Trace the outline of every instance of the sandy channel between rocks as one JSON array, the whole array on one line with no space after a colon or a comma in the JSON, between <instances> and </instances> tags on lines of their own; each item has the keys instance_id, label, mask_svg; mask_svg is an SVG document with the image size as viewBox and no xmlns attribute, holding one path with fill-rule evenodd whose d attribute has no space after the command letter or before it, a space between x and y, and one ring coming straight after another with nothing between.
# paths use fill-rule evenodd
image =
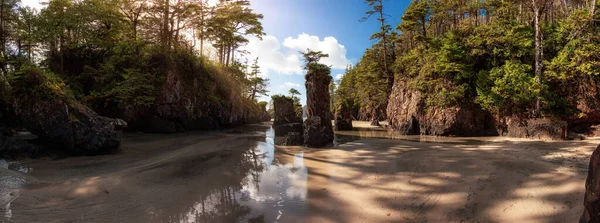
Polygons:
<instances>
[{"instance_id":1,"label":"sandy channel between rocks","mask_svg":"<svg viewBox=\"0 0 600 223\"><path fill-rule=\"evenodd\" d=\"M243 128L242 134L219 132L204 132L169 135L128 134L124 137L122 152L112 155L93 157L78 157L55 160L44 159L20 161L17 165L34 170L27 174L0 168L1 201L12 200L9 206L0 210L0 222L577 222L583 211L584 184L590 155L600 140L547 142L543 141L497 138L442 138L421 142L415 140L361 139L325 149L316 149L297 147L276 147L272 145L272 130L264 126L256 125ZM27 184L14 184L26 180Z\"/></svg>"}]
</instances>

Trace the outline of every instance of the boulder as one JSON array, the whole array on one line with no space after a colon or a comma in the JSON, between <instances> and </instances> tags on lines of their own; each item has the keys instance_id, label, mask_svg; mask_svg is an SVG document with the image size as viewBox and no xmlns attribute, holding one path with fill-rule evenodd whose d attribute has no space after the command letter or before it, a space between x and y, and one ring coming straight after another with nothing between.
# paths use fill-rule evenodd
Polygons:
<instances>
[{"instance_id":1,"label":"boulder","mask_svg":"<svg viewBox=\"0 0 600 223\"><path fill-rule=\"evenodd\" d=\"M600 222L600 146L598 146L591 156L589 166L588 174L585 185L586 189L584 199L584 212L580 220L581 223L585 223Z\"/></svg>"},{"instance_id":2,"label":"boulder","mask_svg":"<svg viewBox=\"0 0 600 223\"><path fill-rule=\"evenodd\" d=\"M275 125L274 129L275 136L284 136L289 133L292 132L296 132L302 134L303 130L303 125L300 123L289 123L291 124L287 124L276 126Z\"/></svg>"},{"instance_id":3,"label":"boulder","mask_svg":"<svg viewBox=\"0 0 600 223\"><path fill-rule=\"evenodd\" d=\"M334 136L331 118L329 86L332 79L329 67L322 64L309 64L307 73L305 77L306 81L306 95L307 99L306 110L307 118L304 123L304 144L311 147L323 147L333 142Z\"/></svg>"},{"instance_id":4,"label":"boulder","mask_svg":"<svg viewBox=\"0 0 600 223\"><path fill-rule=\"evenodd\" d=\"M338 131L349 131L353 130L352 119L350 118L345 118L341 116L337 116L335 119L334 124L335 130Z\"/></svg>"},{"instance_id":5,"label":"boulder","mask_svg":"<svg viewBox=\"0 0 600 223\"><path fill-rule=\"evenodd\" d=\"M294 106L294 101L292 98L283 96L273 96L272 99L273 100L274 118L273 126L277 126L292 123L297 123L301 122L301 118L299 117L297 112Z\"/></svg>"},{"instance_id":6,"label":"boulder","mask_svg":"<svg viewBox=\"0 0 600 223\"><path fill-rule=\"evenodd\" d=\"M303 136L301 132L289 132L282 137L276 137L275 143L276 145L289 146L299 146L303 144L304 140L303 141Z\"/></svg>"},{"instance_id":7,"label":"boulder","mask_svg":"<svg viewBox=\"0 0 600 223\"><path fill-rule=\"evenodd\" d=\"M567 138L567 122L563 121L540 119L521 120L517 119L510 119L507 123L507 136L510 137L523 138L546 139L558 140Z\"/></svg>"},{"instance_id":8,"label":"boulder","mask_svg":"<svg viewBox=\"0 0 600 223\"><path fill-rule=\"evenodd\" d=\"M323 147L333 142L334 136L332 129L331 122L327 119L323 119L317 116L309 117L305 120L304 125L304 143L306 146L318 148L319 147Z\"/></svg>"},{"instance_id":9,"label":"boulder","mask_svg":"<svg viewBox=\"0 0 600 223\"><path fill-rule=\"evenodd\" d=\"M6 158L10 160L19 159L35 156L40 153L38 146L31 144L25 140L17 139L13 137L5 135L0 135L0 158Z\"/></svg>"},{"instance_id":10,"label":"boulder","mask_svg":"<svg viewBox=\"0 0 600 223\"><path fill-rule=\"evenodd\" d=\"M124 125L123 120L112 119L100 116L90 109L77 102L68 100L17 100L15 104L15 112L21 124L25 128L39 137L42 142L54 145L55 148L63 149L65 152L76 155L89 155L104 154L114 152L118 150L120 146L120 135L115 129Z\"/></svg>"}]
</instances>

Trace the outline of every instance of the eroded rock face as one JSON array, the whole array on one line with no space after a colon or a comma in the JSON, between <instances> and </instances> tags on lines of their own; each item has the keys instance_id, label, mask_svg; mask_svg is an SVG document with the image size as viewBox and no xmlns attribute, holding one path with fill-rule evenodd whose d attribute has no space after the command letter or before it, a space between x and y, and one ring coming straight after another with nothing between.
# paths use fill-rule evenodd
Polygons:
<instances>
[{"instance_id":1,"label":"eroded rock face","mask_svg":"<svg viewBox=\"0 0 600 223\"><path fill-rule=\"evenodd\" d=\"M419 121L423 112L423 108L424 106L421 91L408 89L404 81L397 80L393 88L388 105L387 112L388 114L390 127L401 134L408 135L417 135L421 133Z\"/></svg>"},{"instance_id":2,"label":"eroded rock face","mask_svg":"<svg viewBox=\"0 0 600 223\"><path fill-rule=\"evenodd\" d=\"M64 102L60 100L52 101L47 100L43 101L17 100L15 104L15 112L22 126L39 137L43 142L53 145L52 147L60 149L70 154L77 155L93 155L110 153L118 150L120 146L120 134L115 130L125 124L122 120L112 119L100 116L90 109L74 101Z\"/></svg>"},{"instance_id":3,"label":"eroded rock face","mask_svg":"<svg viewBox=\"0 0 600 223\"><path fill-rule=\"evenodd\" d=\"M302 133L303 131L303 125L300 123L288 123L290 124L286 124L273 127L274 128L274 132L276 136L284 136L289 133L292 132Z\"/></svg>"},{"instance_id":4,"label":"eroded rock face","mask_svg":"<svg viewBox=\"0 0 600 223\"><path fill-rule=\"evenodd\" d=\"M309 117L305 120L304 125L304 143L306 146L318 148L319 147L324 147L333 142L334 136L331 125L331 121L327 119L323 119L317 116ZM328 126L325 122L329 122Z\"/></svg>"},{"instance_id":5,"label":"eroded rock face","mask_svg":"<svg viewBox=\"0 0 600 223\"><path fill-rule=\"evenodd\" d=\"M477 136L498 135L495 126L494 119L490 113L483 110L473 103L469 105L457 106L446 108L426 108L425 101L421 92L408 87L405 81L401 80L396 80L388 104L387 110L391 128L405 135L418 135L416 134L443 136Z\"/></svg>"},{"instance_id":6,"label":"eroded rock face","mask_svg":"<svg viewBox=\"0 0 600 223\"><path fill-rule=\"evenodd\" d=\"M507 137L524 138L547 139L559 140L559 139L567 139L567 121L562 121L539 119L521 120L515 119L511 119L507 121Z\"/></svg>"},{"instance_id":7,"label":"eroded rock face","mask_svg":"<svg viewBox=\"0 0 600 223\"><path fill-rule=\"evenodd\" d=\"M296 111L294 107L294 102L292 98L284 97L273 97L274 120L273 126L277 126L286 124L295 123L300 123L301 120Z\"/></svg>"},{"instance_id":8,"label":"eroded rock face","mask_svg":"<svg viewBox=\"0 0 600 223\"><path fill-rule=\"evenodd\" d=\"M154 106L148 107L120 106L116 111L100 113L114 117L121 117L130 124L129 130L153 133L171 133L192 130L210 130L248 124L252 124L270 120L271 118L265 108L242 97L235 94L221 95L213 89L206 89L202 82L208 81L194 76L205 76L204 69L196 69L193 74L185 76L174 71L166 71L166 79L161 87ZM95 109L102 110L100 107Z\"/></svg>"},{"instance_id":9,"label":"eroded rock face","mask_svg":"<svg viewBox=\"0 0 600 223\"><path fill-rule=\"evenodd\" d=\"M276 145L287 146L299 146L303 144L303 137L302 132L288 132L282 137L276 137L275 142Z\"/></svg>"},{"instance_id":10,"label":"eroded rock face","mask_svg":"<svg viewBox=\"0 0 600 223\"><path fill-rule=\"evenodd\" d=\"M349 131L353 130L352 119L347 117L345 118L341 116L337 116L334 122L334 126L336 131Z\"/></svg>"},{"instance_id":11,"label":"eroded rock face","mask_svg":"<svg viewBox=\"0 0 600 223\"><path fill-rule=\"evenodd\" d=\"M307 103L306 107L307 119L304 123L304 144L311 147L323 147L333 142L334 137L331 119L329 87L329 85L332 79L328 69L319 69L317 70L309 68L306 77Z\"/></svg>"},{"instance_id":12,"label":"eroded rock face","mask_svg":"<svg viewBox=\"0 0 600 223\"><path fill-rule=\"evenodd\" d=\"M587 177L585 186L586 190L584 200L584 212L581 218L580 223L593 223L600 222L600 146L598 146L592 155L590 159L588 175Z\"/></svg>"},{"instance_id":13,"label":"eroded rock face","mask_svg":"<svg viewBox=\"0 0 600 223\"><path fill-rule=\"evenodd\" d=\"M336 112L334 124L334 127L336 131L350 131L354 128L353 127L352 123L353 119L351 108L347 107L349 106L345 106L344 107L345 103L343 103L337 107Z\"/></svg>"}]
</instances>

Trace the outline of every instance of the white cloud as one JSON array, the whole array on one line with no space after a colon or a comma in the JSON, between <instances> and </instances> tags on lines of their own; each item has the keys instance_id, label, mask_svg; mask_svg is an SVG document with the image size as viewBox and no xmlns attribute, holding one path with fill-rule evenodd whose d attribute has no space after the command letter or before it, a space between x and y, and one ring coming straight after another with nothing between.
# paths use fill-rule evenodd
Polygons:
<instances>
[{"instance_id":1,"label":"white cloud","mask_svg":"<svg viewBox=\"0 0 600 223\"><path fill-rule=\"evenodd\" d=\"M38 10L38 11L45 7L41 3L42 1L47 2L47 0L21 0L21 5L23 6L27 6Z\"/></svg>"},{"instance_id":2,"label":"white cloud","mask_svg":"<svg viewBox=\"0 0 600 223\"><path fill-rule=\"evenodd\" d=\"M344 75L345 74L338 74L334 77L335 79L336 80L341 80Z\"/></svg>"},{"instance_id":3,"label":"white cloud","mask_svg":"<svg viewBox=\"0 0 600 223\"><path fill-rule=\"evenodd\" d=\"M274 36L264 36L262 40L254 37L249 38L249 43L245 46L241 47L241 50L249 51L246 57L249 61L253 61L257 57L259 58L258 63L262 71L262 75L266 75L269 69L284 74L298 74L302 73L302 62L298 53L282 53L280 41Z\"/></svg>"},{"instance_id":4,"label":"white cloud","mask_svg":"<svg viewBox=\"0 0 600 223\"><path fill-rule=\"evenodd\" d=\"M321 62L335 69L344 69L350 62L346 57L346 49L343 45L339 44L336 38L332 37L325 37L322 41L318 36L314 36L304 33L295 38L288 37L281 43L276 37L267 35L261 40L255 37L249 38L249 43L245 46L241 47L240 50L244 50L248 52L245 56L248 61L251 61L258 57L259 59L259 65L264 76L268 76L267 73L270 70L283 74L303 74L303 63L300 51L304 51L308 48L312 50L317 50L329 54L329 58L323 58Z\"/></svg>"},{"instance_id":5,"label":"white cloud","mask_svg":"<svg viewBox=\"0 0 600 223\"><path fill-rule=\"evenodd\" d=\"M282 88L297 88L301 86L300 84L289 82L284 83L281 87Z\"/></svg>"},{"instance_id":6,"label":"white cloud","mask_svg":"<svg viewBox=\"0 0 600 223\"><path fill-rule=\"evenodd\" d=\"M321 59L321 62L334 68L339 69L344 69L350 62L346 57L346 49L344 45L339 44L336 38L332 37L326 37L321 41L318 36L312 36L305 33L301 33L297 38L287 37L282 44L286 47L300 51L304 51L307 49L318 51L322 51L324 53L329 54L329 57Z\"/></svg>"}]
</instances>

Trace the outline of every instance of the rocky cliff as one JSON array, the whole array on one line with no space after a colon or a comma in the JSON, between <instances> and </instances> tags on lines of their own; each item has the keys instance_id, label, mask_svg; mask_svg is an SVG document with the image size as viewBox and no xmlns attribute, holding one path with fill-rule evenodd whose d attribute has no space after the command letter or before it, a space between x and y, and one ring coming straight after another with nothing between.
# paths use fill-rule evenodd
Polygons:
<instances>
[{"instance_id":1,"label":"rocky cliff","mask_svg":"<svg viewBox=\"0 0 600 223\"><path fill-rule=\"evenodd\" d=\"M462 105L445 108L427 107L423 93L408 86L406 81L398 79L395 83L388 103L387 112L391 128L403 134L410 135L416 135L421 134L425 135L448 136L477 136L498 135L494 119L490 113L483 110L473 103L466 103Z\"/></svg>"},{"instance_id":2,"label":"rocky cliff","mask_svg":"<svg viewBox=\"0 0 600 223\"><path fill-rule=\"evenodd\" d=\"M37 152L39 146L61 153L69 155L90 155L105 154L117 151L120 146L120 135L118 130L126 127L126 123L122 120L103 117L73 99L69 94L65 93L66 89L64 83L59 79L36 68L28 68L19 73L11 82L10 90L6 89L3 93L11 96L2 99L0 116L4 119L1 126L2 132L1 140L3 144L9 148L4 147L0 152L7 156L27 156ZM13 137L17 129L27 130L37 137L36 145Z\"/></svg>"},{"instance_id":3,"label":"rocky cliff","mask_svg":"<svg viewBox=\"0 0 600 223\"><path fill-rule=\"evenodd\" d=\"M237 86L228 79L224 79L222 74L216 75L206 68L200 66L185 72L176 69L167 72L164 83L160 86L160 90L154 105L149 107L136 107L132 108L121 106L118 116L130 123L131 130L153 133L171 133L192 130L208 130L271 120L265 108L248 99L241 96L240 89L226 88L230 86Z\"/></svg>"}]
</instances>

